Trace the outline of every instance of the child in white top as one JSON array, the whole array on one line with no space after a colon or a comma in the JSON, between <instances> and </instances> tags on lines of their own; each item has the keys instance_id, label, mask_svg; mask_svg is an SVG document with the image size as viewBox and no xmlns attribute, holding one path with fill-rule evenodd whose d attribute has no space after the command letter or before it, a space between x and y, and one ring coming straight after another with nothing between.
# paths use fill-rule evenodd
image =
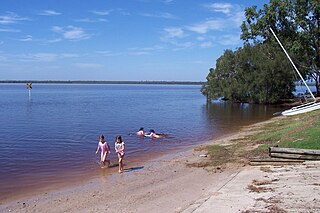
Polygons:
<instances>
[{"instance_id":1,"label":"child in white top","mask_svg":"<svg viewBox=\"0 0 320 213\"><path fill-rule=\"evenodd\" d=\"M123 171L123 159L125 154L124 150L125 148L124 141L123 143L122 139L120 135L116 137L115 144L115 150L117 154L118 158L119 166L119 173L122 173Z\"/></svg>"}]
</instances>

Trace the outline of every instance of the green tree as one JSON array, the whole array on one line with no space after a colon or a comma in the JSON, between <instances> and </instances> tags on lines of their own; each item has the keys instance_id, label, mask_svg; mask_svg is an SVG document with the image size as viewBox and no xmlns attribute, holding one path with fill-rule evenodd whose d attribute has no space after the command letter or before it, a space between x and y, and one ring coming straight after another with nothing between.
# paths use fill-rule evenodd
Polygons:
<instances>
[{"instance_id":1,"label":"green tree","mask_svg":"<svg viewBox=\"0 0 320 213\"><path fill-rule=\"evenodd\" d=\"M242 31L241 38L247 43L251 43L255 44L268 42L270 41L275 42L274 38L270 35L269 30L270 26L274 30L284 45L300 71L305 78L312 78L316 83L317 89L317 93L319 96L320 56L320 5L319 0L270 0L270 4L265 4L263 8L258 10L256 6L248 7L245 12L246 18L241 27Z\"/></svg>"},{"instance_id":2,"label":"green tree","mask_svg":"<svg viewBox=\"0 0 320 213\"><path fill-rule=\"evenodd\" d=\"M274 48L279 49L279 47L274 47L269 44L261 44L253 45L247 44L243 47L235 51L230 50L226 50L221 57L217 59L216 68L211 68L207 78L207 84L203 85L202 89L202 93L210 99L221 97L228 99L235 102L266 103L276 103L281 99L290 97L292 88L294 87L292 79L292 73L288 71L289 63L283 54L269 53L268 50Z\"/></svg>"}]
</instances>

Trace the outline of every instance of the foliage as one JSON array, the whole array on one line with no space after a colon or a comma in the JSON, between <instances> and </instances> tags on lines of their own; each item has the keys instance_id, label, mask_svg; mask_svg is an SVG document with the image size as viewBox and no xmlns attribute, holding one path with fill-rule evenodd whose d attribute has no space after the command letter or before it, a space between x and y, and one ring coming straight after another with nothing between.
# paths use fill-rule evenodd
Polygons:
<instances>
[{"instance_id":1,"label":"foliage","mask_svg":"<svg viewBox=\"0 0 320 213\"><path fill-rule=\"evenodd\" d=\"M320 7L319 0L270 0L270 3L264 5L263 9L258 9L257 6L248 7L245 12L246 19L241 26L242 33L240 38L244 40L244 46L235 51L230 50L226 50L222 56L217 60L216 68L211 68L207 77L207 82L202 88L202 93L208 97L208 99L223 97L233 101L263 103L275 103L283 98L290 98L294 89L293 82L301 79L297 75L293 75L291 71L293 70L290 63L270 32L270 27L273 29L289 53L294 62L297 66L304 78L311 78L316 82L316 86L319 91L320 57Z\"/></svg>"},{"instance_id":2,"label":"foliage","mask_svg":"<svg viewBox=\"0 0 320 213\"><path fill-rule=\"evenodd\" d=\"M227 50L224 53L217 61L216 68L211 68L207 78L207 84L202 89L202 93L206 95L210 99L221 97L237 102L266 103L274 103L291 95L291 91L294 86L290 66L284 55L276 52L268 51L272 47L268 43L264 44L253 45L247 44L243 47L235 51Z\"/></svg>"},{"instance_id":3,"label":"foliage","mask_svg":"<svg viewBox=\"0 0 320 213\"><path fill-rule=\"evenodd\" d=\"M274 38L270 35L269 30L270 26L274 30L281 41L293 59L298 68L306 78L313 78L316 82L317 87L319 90L320 58L320 7L319 0L270 0L270 4L265 4L263 9L257 10L257 6L253 6L246 9L246 19L241 26L242 32L241 38L247 43L255 43L275 42Z\"/></svg>"}]
</instances>

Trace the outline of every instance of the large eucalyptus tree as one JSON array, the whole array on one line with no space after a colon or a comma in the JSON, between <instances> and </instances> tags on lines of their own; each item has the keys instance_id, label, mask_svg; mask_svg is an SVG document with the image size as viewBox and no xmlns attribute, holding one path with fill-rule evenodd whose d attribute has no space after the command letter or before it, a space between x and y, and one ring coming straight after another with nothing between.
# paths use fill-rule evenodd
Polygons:
<instances>
[{"instance_id":1,"label":"large eucalyptus tree","mask_svg":"<svg viewBox=\"0 0 320 213\"><path fill-rule=\"evenodd\" d=\"M259 9L255 6L247 8L245 13L246 19L241 26L242 32L241 38L247 43L264 43L273 40L269 32L269 28L272 27L286 48L289 53L293 58L295 63L305 78L312 78L316 83L317 89L317 93L319 96L320 84L319 86L320 66L320 4L319 0L270 0L270 4L265 4L263 8Z\"/></svg>"}]
</instances>

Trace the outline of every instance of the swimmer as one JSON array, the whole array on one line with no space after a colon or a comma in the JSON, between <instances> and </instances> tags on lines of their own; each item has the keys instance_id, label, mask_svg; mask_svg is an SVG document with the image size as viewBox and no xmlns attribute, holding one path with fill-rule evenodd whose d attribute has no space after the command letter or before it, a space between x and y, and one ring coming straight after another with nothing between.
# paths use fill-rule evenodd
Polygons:
<instances>
[{"instance_id":1,"label":"swimmer","mask_svg":"<svg viewBox=\"0 0 320 213\"><path fill-rule=\"evenodd\" d=\"M156 138L160 138L160 135L156 134L154 130L152 129L150 129L149 134L145 134L145 137Z\"/></svg>"},{"instance_id":2,"label":"swimmer","mask_svg":"<svg viewBox=\"0 0 320 213\"><path fill-rule=\"evenodd\" d=\"M144 132L144 128L141 127L137 133L135 133L139 136L144 136L145 135Z\"/></svg>"}]
</instances>

